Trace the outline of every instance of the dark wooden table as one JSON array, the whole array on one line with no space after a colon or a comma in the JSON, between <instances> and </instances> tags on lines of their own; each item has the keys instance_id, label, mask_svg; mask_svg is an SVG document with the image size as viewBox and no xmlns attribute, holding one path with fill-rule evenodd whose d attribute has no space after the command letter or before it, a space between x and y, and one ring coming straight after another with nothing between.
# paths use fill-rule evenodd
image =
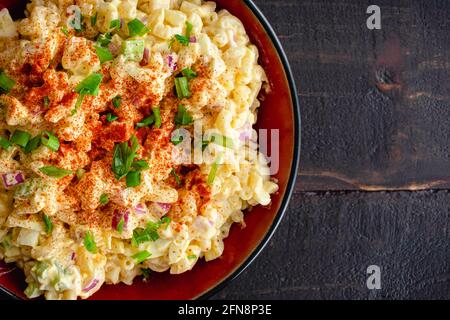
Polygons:
<instances>
[{"instance_id":1,"label":"dark wooden table","mask_svg":"<svg viewBox=\"0 0 450 320\"><path fill-rule=\"evenodd\" d=\"M302 157L299 180L285 220L264 252L244 274L213 298L251 299L450 299L450 28L450 2L443 0L412 1L390 0L365 1L361 0L255 0L276 30L290 59L299 89L298 93L302 107L303 129ZM381 7L382 29L371 31L366 27L366 7L375 3ZM381 290L368 290L366 283L368 265L381 266Z\"/></svg>"}]
</instances>

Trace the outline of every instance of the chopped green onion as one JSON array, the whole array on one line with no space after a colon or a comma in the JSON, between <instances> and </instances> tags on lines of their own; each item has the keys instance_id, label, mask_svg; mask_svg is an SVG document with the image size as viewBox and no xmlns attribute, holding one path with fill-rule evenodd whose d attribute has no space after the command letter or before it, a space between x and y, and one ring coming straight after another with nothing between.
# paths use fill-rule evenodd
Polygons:
<instances>
[{"instance_id":1,"label":"chopped green onion","mask_svg":"<svg viewBox=\"0 0 450 320\"><path fill-rule=\"evenodd\" d=\"M41 139L41 143L45 146L56 152L57 151L59 150L60 144L58 138L50 132L46 131L45 130L42 134Z\"/></svg>"},{"instance_id":2,"label":"chopped green onion","mask_svg":"<svg viewBox=\"0 0 450 320\"><path fill-rule=\"evenodd\" d=\"M193 122L193 118L192 117L184 106L180 104L178 107L178 112L174 120L176 125L178 126L182 126L189 125Z\"/></svg>"},{"instance_id":3,"label":"chopped green onion","mask_svg":"<svg viewBox=\"0 0 450 320\"><path fill-rule=\"evenodd\" d=\"M173 134L171 138L171 142L176 146L182 143L184 139L183 135L181 134L179 130L176 130Z\"/></svg>"},{"instance_id":4,"label":"chopped green onion","mask_svg":"<svg viewBox=\"0 0 450 320\"><path fill-rule=\"evenodd\" d=\"M102 46L108 46L111 42L112 38L111 33L107 32L109 33L101 34L99 35L97 39L97 43L101 45Z\"/></svg>"},{"instance_id":5,"label":"chopped green onion","mask_svg":"<svg viewBox=\"0 0 450 320\"><path fill-rule=\"evenodd\" d=\"M188 80L192 80L193 79L198 77L196 76L198 76L196 72L195 73L192 69L186 68L181 71L183 75L183 76L187 77Z\"/></svg>"},{"instance_id":6,"label":"chopped green onion","mask_svg":"<svg viewBox=\"0 0 450 320\"><path fill-rule=\"evenodd\" d=\"M16 82L5 74L4 71L1 71L0 74L0 94L9 93L11 89L15 86Z\"/></svg>"},{"instance_id":7,"label":"chopped green onion","mask_svg":"<svg viewBox=\"0 0 450 320\"><path fill-rule=\"evenodd\" d=\"M117 226L117 231L121 234L122 234L124 227L125 221L123 216L122 216Z\"/></svg>"},{"instance_id":8,"label":"chopped green onion","mask_svg":"<svg viewBox=\"0 0 450 320\"><path fill-rule=\"evenodd\" d=\"M129 142L124 142L117 144L114 149L112 169L115 175L117 180L120 180L126 176L130 170L131 167L136 156L136 152L139 147L139 143L135 135L133 135Z\"/></svg>"},{"instance_id":9,"label":"chopped green onion","mask_svg":"<svg viewBox=\"0 0 450 320\"><path fill-rule=\"evenodd\" d=\"M187 20L186 25L186 37L189 38L190 38L193 28L193 25L189 22Z\"/></svg>"},{"instance_id":10,"label":"chopped green onion","mask_svg":"<svg viewBox=\"0 0 450 320\"><path fill-rule=\"evenodd\" d=\"M13 134L10 139L11 142L22 147L26 147L26 146L29 141L31 137L32 136L28 133L20 130L16 130Z\"/></svg>"},{"instance_id":11,"label":"chopped green onion","mask_svg":"<svg viewBox=\"0 0 450 320\"><path fill-rule=\"evenodd\" d=\"M162 121L160 113L160 108L153 108L153 114L155 118L155 128L160 128L162 124Z\"/></svg>"},{"instance_id":12,"label":"chopped green onion","mask_svg":"<svg viewBox=\"0 0 450 320\"><path fill-rule=\"evenodd\" d=\"M210 142L211 141L203 140L202 141L202 151L205 151L208 146L209 146Z\"/></svg>"},{"instance_id":13,"label":"chopped green onion","mask_svg":"<svg viewBox=\"0 0 450 320\"><path fill-rule=\"evenodd\" d=\"M48 235L52 232L53 228L53 224L50 218L50 217L45 214L43 216L43 222L44 220L46 234Z\"/></svg>"},{"instance_id":14,"label":"chopped green onion","mask_svg":"<svg viewBox=\"0 0 450 320\"><path fill-rule=\"evenodd\" d=\"M140 171L149 169L149 164L144 160L141 160L133 162L132 166L135 170Z\"/></svg>"},{"instance_id":15,"label":"chopped green onion","mask_svg":"<svg viewBox=\"0 0 450 320\"><path fill-rule=\"evenodd\" d=\"M140 270L144 278L144 281L146 281L150 278L151 272L151 270L147 268L148 269L141 268Z\"/></svg>"},{"instance_id":16,"label":"chopped green onion","mask_svg":"<svg viewBox=\"0 0 450 320\"><path fill-rule=\"evenodd\" d=\"M151 125L155 122L155 117L153 115L144 119L135 126L138 128L147 127Z\"/></svg>"},{"instance_id":17,"label":"chopped green onion","mask_svg":"<svg viewBox=\"0 0 450 320\"><path fill-rule=\"evenodd\" d=\"M112 101L112 103L114 107L114 108L119 109L121 105L122 101L122 99L120 95L119 95L115 97L114 97Z\"/></svg>"},{"instance_id":18,"label":"chopped green onion","mask_svg":"<svg viewBox=\"0 0 450 320\"><path fill-rule=\"evenodd\" d=\"M212 185L214 183L217 173L219 166L221 161L222 155L219 155L215 162L214 162L212 166L209 174L207 179L207 183L210 185Z\"/></svg>"},{"instance_id":19,"label":"chopped green onion","mask_svg":"<svg viewBox=\"0 0 450 320\"><path fill-rule=\"evenodd\" d=\"M83 102L85 95L86 94L79 94L78 99L77 97L76 103L74 109L71 110L71 114L72 116L76 114L78 110L81 106Z\"/></svg>"},{"instance_id":20,"label":"chopped green onion","mask_svg":"<svg viewBox=\"0 0 450 320\"><path fill-rule=\"evenodd\" d=\"M182 185L182 182L180 178L176 172L175 169L172 169L171 174L175 179L177 184L180 186Z\"/></svg>"},{"instance_id":21,"label":"chopped green onion","mask_svg":"<svg viewBox=\"0 0 450 320\"><path fill-rule=\"evenodd\" d=\"M73 174L73 172L69 170L62 169L54 166L45 166L47 167L43 167L39 168L40 171L46 175L51 177L58 178L62 178L67 176Z\"/></svg>"},{"instance_id":22,"label":"chopped green onion","mask_svg":"<svg viewBox=\"0 0 450 320\"><path fill-rule=\"evenodd\" d=\"M167 224L166 228L170 222L170 218L167 217L160 220L160 221L156 223L152 222L148 222L146 229L138 228L133 231L132 241L131 242L134 247L138 247L141 243L143 243L151 241L155 241L159 239L158 229L164 224Z\"/></svg>"},{"instance_id":23,"label":"chopped green onion","mask_svg":"<svg viewBox=\"0 0 450 320\"><path fill-rule=\"evenodd\" d=\"M100 197L100 204L103 206L109 203L109 195L107 194L102 194Z\"/></svg>"},{"instance_id":24,"label":"chopped green onion","mask_svg":"<svg viewBox=\"0 0 450 320\"><path fill-rule=\"evenodd\" d=\"M175 78L175 87L178 99L182 99L191 97L192 94L191 93L189 87L188 79L185 77L177 77L179 78Z\"/></svg>"},{"instance_id":25,"label":"chopped green onion","mask_svg":"<svg viewBox=\"0 0 450 320\"><path fill-rule=\"evenodd\" d=\"M91 19L91 26L95 26L97 21L98 13L97 11L95 14L96 15L91 16L90 21Z\"/></svg>"},{"instance_id":26,"label":"chopped green onion","mask_svg":"<svg viewBox=\"0 0 450 320\"><path fill-rule=\"evenodd\" d=\"M76 172L77 179L80 180L83 178L86 172L84 169L78 169Z\"/></svg>"},{"instance_id":27,"label":"chopped green onion","mask_svg":"<svg viewBox=\"0 0 450 320\"><path fill-rule=\"evenodd\" d=\"M94 73L89 76L79 83L75 89L75 92L79 93L79 95L74 108L71 112L73 116L81 106L83 102L85 95L90 95L97 96L99 92L99 88L103 78L103 75Z\"/></svg>"},{"instance_id":28,"label":"chopped green onion","mask_svg":"<svg viewBox=\"0 0 450 320\"><path fill-rule=\"evenodd\" d=\"M106 120L109 122L112 122L118 119L118 117L110 113L109 112L106 116Z\"/></svg>"},{"instance_id":29,"label":"chopped green onion","mask_svg":"<svg viewBox=\"0 0 450 320\"><path fill-rule=\"evenodd\" d=\"M48 96L46 96L43 98L43 102L45 107L49 107L50 103L50 100Z\"/></svg>"},{"instance_id":30,"label":"chopped green onion","mask_svg":"<svg viewBox=\"0 0 450 320\"><path fill-rule=\"evenodd\" d=\"M26 154L30 153L39 147L41 143L41 136L39 135L37 136L36 136L29 141L24 149L24 151Z\"/></svg>"},{"instance_id":31,"label":"chopped green onion","mask_svg":"<svg viewBox=\"0 0 450 320\"><path fill-rule=\"evenodd\" d=\"M68 36L69 34L69 32L66 26L63 26L61 29L61 30L65 36Z\"/></svg>"},{"instance_id":32,"label":"chopped green onion","mask_svg":"<svg viewBox=\"0 0 450 320\"><path fill-rule=\"evenodd\" d=\"M127 187L136 187L140 185L141 183L141 173L138 171L131 171L127 174L126 179L126 183Z\"/></svg>"},{"instance_id":33,"label":"chopped green onion","mask_svg":"<svg viewBox=\"0 0 450 320\"><path fill-rule=\"evenodd\" d=\"M134 19L128 23L129 36L132 37L139 36L143 36L150 31L150 29L146 27L144 23L137 19Z\"/></svg>"},{"instance_id":34,"label":"chopped green onion","mask_svg":"<svg viewBox=\"0 0 450 320\"><path fill-rule=\"evenodd\" d=\"M101 64L105 63L105 62L113 60L114 58L110 50L106 47L96 46L95 49L96 49L96 53L99 58Z\"/></svg>"},{"instance_id":35,"label":"chopped green onion","mask_svg":"<svg viewBox=\"0 0 450 320\"><path fill-rule=\"evenodd\" d=\"M115 19L110 22L110 29L120 29L121 27L121 20L119 19Z\"/></svg>"},{"instance_id":36,"label":"chopped green onion","mask_svg":"<svg viewBox=\"0 0 450 320\"><path fill-rule=\"evenodd\" d=\"M103 75L95 73L93 73L78 84L76 88L75 87L75 92L79 93L80 94L97 96L99 92L99 88L103 78Z\"/></svg>"},{"instance_id":37,"label":"chopped green onion","mask_svg":"<svg viewBox=\"0 0 450 320\"><path fill-rule=\"evenodd\" d=\"M197 256L193 254L192 255L188 255L187 257L189 260L193 260L197 259Z\"/></svg>"},{"instance_id":38,"label":"chopped green onion","mask_svg":"<svg viewBox=\"0 0 450 320\"><path fill-rule=\"evenodd\" d=\"M191 23L187 22L186 23L186 32L184 36L179 34L174 36L169 45L169 47L173 47L172 46L176 39L176 41L177 41L184 46L189 46L190 42L191 33L192 33L193 26Z\"/></svg>"},{"instance_id":39,"label":"chopped green onion","mask_svg":"<svg viewBox=\"0 0 450 320\"><path fill-rule=\"evenodd\" d=\"M151 255L152 254L147 251L141 251L132 256L136 261L137 264L140 264L149 258Z\"/></svg>"},{"instance_id":40,"label":"chopped green onion","mask_svg":"<svg viewBox=\"0 0 450 320\"><path fill-rule=\"evenodd\" d=\"M162 218L161 221L162 224L168 224L166 225L170 224L171 220L169 217L166 216Z\"/></svg>"},{"instance_id":41,"label":"chopped green onion","mask_svg":"<svg viewBox=\"0 0 450 320\"><path fill-rule=\"evenodd\" d=\"M86 249L87 250L91 253L95 254L98 252L94 237L93 233L92 232L88 230L86 233L84 240L84 245Z\"/></svg>"},{"instance_id":42,"label":"chopped green onion","mask_svg":"<svg viewBox=\"0 0 450 320\"><path fill-rule=\"evenodd\" d=\"M228 137L220 135L221 134L213 134L211 137L211 138L210 142L221 146L224 147L232 149L234 148L234 145L232 139Z\"/></svg>"},{"instance_id":43,"label":"chopped green onion","mask_svg":"<svg viewBox=\"0 0 450 320\"><path fill-rule=\"evenodd\" d=\"M125 57L126 59L131 61L140 62L143 58L145 48L144 47L144 40L127 40L122 42L122 53Z\"/></svg>"},{"instance_id":44,"label":"chopped green onion","mask_svg":"<svg viewBox=\"0 0 450 320\"><path fill-rule=\"evenodd\" d=\"M1 147L6 150L12 145L11 142L10 142L6 139L5 138L0 136L0 147Z\"/></svg>"}]
</instances>

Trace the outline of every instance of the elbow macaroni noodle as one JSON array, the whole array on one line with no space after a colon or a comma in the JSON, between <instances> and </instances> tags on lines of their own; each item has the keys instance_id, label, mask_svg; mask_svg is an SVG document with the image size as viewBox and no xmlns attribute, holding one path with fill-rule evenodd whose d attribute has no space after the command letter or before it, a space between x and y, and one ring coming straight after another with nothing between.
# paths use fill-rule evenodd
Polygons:
<instances>
[{"instance_id":1,"label":"elbow macaroni noodle","mask_svg":"<svg viewBox=\"0 0 450 320\"><path fill-rule=\"evenodd\" d=\"M0 149L0 175L22 173L24 181L12 186L5 184L0 195L0 258L8 263L15 263L24 270L28 286L25 292L30 299L44 294L47 299L68 299L87 298L99 290L103 283L116 284L121 282L129 284L146 269L177 274L191 270L199 259L210 261L222 256L224 249L224 241L234 223L244 224L244 210L257 205L269 205L279 186L271 179L267 160L258 150L256 131L251 128L257 121L258 95L267 79L263 68L258 65L258 49L250 43L242 22L225 10L217 11L215 2L199 0L75 0L83 18L81 34L71 30L63 20L74 1L65 0L33 0L28 4L26 18L14 22L6 9L0 10L0 68L17 81L17 86L8 94L0 95L0 136L6 137L16 130L22 130L34 137L44 130L53 131L61 143L59 154L42 144L30 153L17 145ZM179 104L173 96L171 84L176 73L186 68L198 70L198 77L190 80L191 96L181 101L198 125L233 141L232 147L209 143L210 162L197 163L193 170L181 176L183 186L178 186L172 164L167 155L173 148L150 130L143 130L160 149L154 149L138 134L143 149L149 152L149 168L142 171L140 185L131 189L115 179L110 166L114 142L129 140L135 124L142 120L142 112L135 107L140 96L153 107L160 106L162 121L168 123ZM126 59L117 51L128 36L126 24L134 19L140 19L148 29L147 33L138 37L149 51L148 67ZM75 114L78 94L59 90L64 85L73 89L84 79L94 73L100 73L116 82L133 81L133 87L102 84L99 95L85 95L81 106ZM112 38L108 47L114 56L114 60L102 63L96 53L95 38L110 31ZM102 126L101 114L113 110L120 120L107 124L115 129L96 140L95 126ZM47 176L39 169L53 163L69 171L70 177L59 178ZM36 105L40 88L50 87L46 97L51 101L44 113L29 106ZM132 239L149 225L156 225L149 241L134 243ZM192 25L190 44L186 46L171 40L176 36L188 33L188 24ZM129 97L131 88L131 98L122 100L120 108L106 109L104 101L119 97ZM111 228L111 221L119 211L123 230ZM92 232L97 251L87 249L86 234ZM31 77L23 79L22 70L42 75L42 80ZM108 140L111 136L120 135L122 129L126 136L125 140ZM109 201L104 210L100 200L106 193ZM121 25L117 30L111 30L111 26L118 18ZM146 252L149 256L141 262L136 255ZM109 150L106 155L93 153L97 150ZM215 169L214 181L205 183ZM103 155L108 160L107 164L99 160ZM46 222L45 217L51 220L51 230Z\"/></svg>"}]
</instances>

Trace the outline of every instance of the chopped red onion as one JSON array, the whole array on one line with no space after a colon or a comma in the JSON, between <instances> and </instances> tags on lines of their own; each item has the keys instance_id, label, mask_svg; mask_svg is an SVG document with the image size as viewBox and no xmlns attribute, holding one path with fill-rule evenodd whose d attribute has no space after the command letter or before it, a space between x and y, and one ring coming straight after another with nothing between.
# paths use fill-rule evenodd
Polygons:
<instances>
[{"instance_id":1,"label":"chopped red onion","mask_svg":"<svg viewBox=\"0 0 450 320\"><path fill-rule=\"evenodd\" d=\"M109 49L113 55L114 56L118 55L120 52L120 47L116 44L112 43L111 42L108 46Z\"/></svg>"},{"instance_id":2,"label":"chopped red onion","mask_svg":"<svg viewBox=\"0 0 450 320\"><path fill-rule=\"evenodd\" d=\"M148 48L145 48L144 51L143 58L140 63L140 66L144 66L148 65L149 61L150 51Z\"/></svg>"},{"instance_id":3,"label":"chopped red onion","mask_svg":"<svg viewBox=\"0 0 450 320\"><path fill-rule=\"evenodd\" d=\"M97 279L93 279L84 289L83 287L83 292L88 292L95 288L99 282L99 280Z\"/></svg>"},{"instance_id":4,"label":"chopped red onion","mask_svg":"<svg viewBox=\"0 0 450 320\"><path fill-rule=\"evenodd\" d=\"M174 56L171 54L170 53L167 57L167 61L169 69L174 72L175 71L176 71L178 67L176 62L175 61Z\"/></svg>"},{"instance_id":5,"label":"chopped red onion","mask_svg":"<svg viewBox=\"0 0 450 320\"><path fill-rule=\"evenodd\" d=\"M147 208L145 204L138 204L135 208L135 210L136 214L143 215L143 214L147 214L148 212Z\"/></svg>"},{"instance_id":6,"label":"chopped red onion","mask_svg":"<svg viewBox=\"0 0 450 320\"><path fill-rule=\"evenodd\" d=\"M197 41L196 37L195 36L191 36L189 40L190 40L190 43L196 43Z\"/></svg>"},{"instance_id":7,"label":"chopped red onion","mask_svg":"<svg viewBox=\"0 0 450 320\"><path fill-rule=\"evenodd\" d=\"M147 25L148 21L147 16L144 17L139 20L145 25Z\"/></svg>"},{"instance_id":8,"label":"chopped red onion","mask_svg":"<svg viewBox=\"0 0 450 320\"><path fill-rule=\"evenodd\" d=\"M9 188L23 183L25 180L22 172L17 172L15 173L11 173L1 174L2 178L5 188Z\"/></svg>"},{"instance_id":9,"label":"chopped red onion","mask_svg":"<svg viewBox=\"0 0 450 320\"><path fill-rule=\"evenodd\" d=\"M171 204L167 203L158 203L160 202L156 203L157 205L161 210L164 214L166 214L170 211L171 207Z\"/></svg>"},{"instance_id":10,"label":"chopped red onion","mask_svg":"<svg viewBox=\"0 0 450 320\"><path fill-rule=\"evenodd\" d=\"M129 210L121 211L116 209L114 212L114 214L112 220L112 228L113 230L117 230L119 224L123 217L124 223L123 228L126 229L127 227L128 222L129 218Z\"/></svg>"},{"instance_id":11,"label":"chopped red onion","mask_svg":"<svg viewBox=\"0 0 450 320\"><path fill-rule=\"evenodd\" d=\"M124 19L120 19L120 28L123 28L124 23Z\"/></svg>"}]
</instances>

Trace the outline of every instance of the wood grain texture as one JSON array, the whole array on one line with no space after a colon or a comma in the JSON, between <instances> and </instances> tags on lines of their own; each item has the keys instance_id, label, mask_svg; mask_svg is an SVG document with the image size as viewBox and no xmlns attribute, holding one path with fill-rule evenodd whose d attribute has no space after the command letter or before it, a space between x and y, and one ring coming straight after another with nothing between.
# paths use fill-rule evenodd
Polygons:
<instances>
[{"instance_id":1,"label":"wood grain texture","mask_svg":"<svg viewBox=\"0 0 450 320\"><path fill-rule=\"evenodd\" d=\"M278 34L290 59L299 89L303 122L303 140L300 176L302 183L298 185L297 191L345 190L418 190L432 188L446 188L450 186L450 49L450 6L447 1L375 1L382 8L382 30L369 31L366 26L366 8L374 1L346 0L337 1L319 0L300 0L266 1L260 0L256 2L268 17ZM386 86L386 74L392 83Z\"/></svg>"},{"instance_id":2,"label":"wood grain texture","mask_svg":"<svg viewBox=\"0 0 450 320\"><path fill-rule=\"evenodd\" d=\"M289 213L268 247L256 261L243 275L213 298L220 299L450 299L450 243L448 239L450 235L450 193L446 191L421 191L423 192L371 193L326 193L322 194L308 193L294 196ZM381 267L382 290L368 291L366 284L367 275L366 270L369 265L377 265Z\"/></svg>"},{"instance_id":3,"label":"wood grain texture","mask_svg":"<svg viewBox=\"0 0 450 320\"><path fill-rule=\"evenodd\" d=\"M241 277L213 298L245 299L450 299L450 191L450 146L450 4L446 1L429 1L293 0L255 0L278 34L290 60L297 83L303 118L300 176L286 218L265 251ZM366 286L366 267L372 264L382 266L382 291L369 291ZM382 10L382 31L369 31L366 27L366 10L369 4L378 4ZM408 190L435 190L414 192Z\"/></svg>"}]
</instances>

